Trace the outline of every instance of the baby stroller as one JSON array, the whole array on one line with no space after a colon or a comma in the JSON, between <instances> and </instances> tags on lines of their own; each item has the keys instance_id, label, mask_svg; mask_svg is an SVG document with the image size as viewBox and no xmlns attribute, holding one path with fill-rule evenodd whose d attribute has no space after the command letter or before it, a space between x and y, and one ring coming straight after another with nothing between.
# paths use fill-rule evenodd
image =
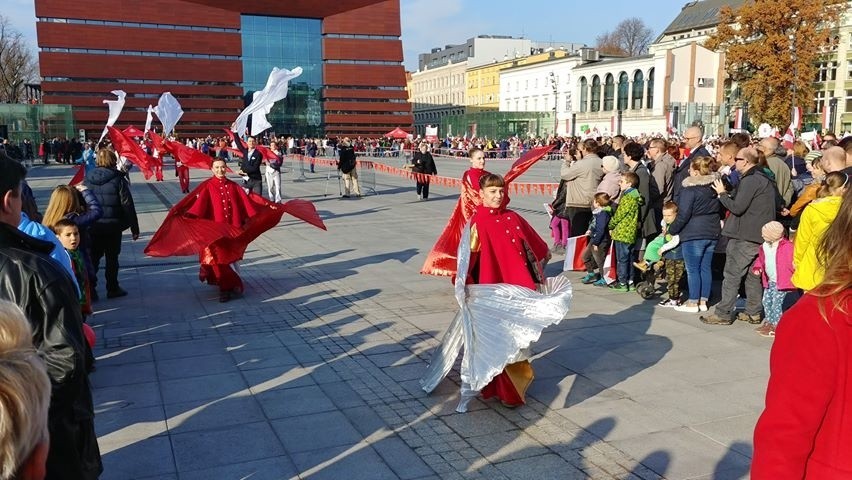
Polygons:
<instances>
[{"instance_id":1,"label":"baby stroller","mask_svg":"<svg viewBox=\"0 0 852 480\"><path fill-rule=\"evenodd\" d=\"M644 299L648 299L653 298L656 294L656 281L664 272L664 261L659 261L649 266L641 275L641 280L635 287L636 292Z\"/></svg>"}]
</instances>

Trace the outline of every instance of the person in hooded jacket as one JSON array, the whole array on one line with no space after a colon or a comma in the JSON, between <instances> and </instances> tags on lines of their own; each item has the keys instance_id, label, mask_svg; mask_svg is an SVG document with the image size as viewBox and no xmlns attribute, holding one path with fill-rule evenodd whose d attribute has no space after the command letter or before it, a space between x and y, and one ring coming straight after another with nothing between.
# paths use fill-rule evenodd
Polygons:
<instances>
[{"instance_id":1,"label":"person in hooded jacket","mask_svg":"<svg viewBox=\"0 0 852 480\"><path fill-rule=\"evenodd\" d=\"M94 194L101 206L103 212L101 217L90 226L92 263L96 275L99 268L101 258L105 256L105 278L108 298L124 297L128 293L120 287L118 280L119 260L122 232L130 228L134 242L139 236L139 225L127 175L117 169L117 157L114 151L101 147L97 154L96 167L86 175L84 183ZM96 288L96 282L92 282L92 293Z\"/></svg>"},{"instance_id":2,"label":"person in hooded jacket","mask_svg":"<svg viewBox=\"0 0 852 480\"><path fill-rule=\"evenodd\" d=\"M792 281L795 287L807 291L811 290L821 283L825 270L825 266L819 263L817 257L817 249L822 237L837 216L841 205L841 200L845 192L850 189L850 183L848 175L841 171L829 173L826 177L825 182L817 194L818 198L810 203L803 211L794 244L793 263L796 269L792 277Z\"/></svg>"}]
</instances>

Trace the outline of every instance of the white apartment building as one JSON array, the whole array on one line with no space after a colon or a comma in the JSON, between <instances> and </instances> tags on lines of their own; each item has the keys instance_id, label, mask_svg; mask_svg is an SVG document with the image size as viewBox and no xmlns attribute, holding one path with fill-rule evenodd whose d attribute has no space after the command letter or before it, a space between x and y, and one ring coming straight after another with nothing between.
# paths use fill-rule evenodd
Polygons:
<instances>
[{"instance_id":1,"label":"white apartment building","mask_svg":"<svg viewBox=\"0 0 852 480\"><path fill-rule=\"evenodd\" d=\"M464 113L466 101L466 82L465 73L467 66L467 60L457 63L453 63L412 73L410 82L409 99L413 109L415 134L425 134L425 126L430 125L438 125L444 116Z\"/></svg>"}]
</instances>

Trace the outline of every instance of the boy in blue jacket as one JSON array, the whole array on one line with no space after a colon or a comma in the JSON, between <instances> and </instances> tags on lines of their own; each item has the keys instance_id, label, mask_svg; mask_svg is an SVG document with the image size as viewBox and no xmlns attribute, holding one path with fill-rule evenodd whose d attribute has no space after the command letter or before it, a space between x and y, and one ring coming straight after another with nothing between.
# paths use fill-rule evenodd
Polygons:
<instances>
[{"instance_id":1,"label":"boy in blue jacket","mask_svg":"<svg viewBox=\"0 0 852 480\"><path fill-rule=\"evenodd\" d=\"M612 215L611 200L610 195L604 192L600 192L595 195L593 203L593 217L586 235L590 237L581 258L585 265L587 273L581 281L585 284L593 284L597 286L606 286L607 282L604 276L604 262L609 251L612 239L609 230L609 222Z\"/></svg>"}]
</instances>

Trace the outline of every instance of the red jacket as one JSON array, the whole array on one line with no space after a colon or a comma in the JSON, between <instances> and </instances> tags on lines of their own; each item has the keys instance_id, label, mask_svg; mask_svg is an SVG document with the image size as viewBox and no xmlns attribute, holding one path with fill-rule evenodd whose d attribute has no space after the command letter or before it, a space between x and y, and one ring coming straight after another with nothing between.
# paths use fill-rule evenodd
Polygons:
<instances>
[{"instance_id":1,"label":"red jacket","mask_svg":"<svg viewBox=\"0 0 852 480\"><path fill-rule=\"evenodd\" d=\"M783 316L778 328L770 359L771 374L766 394L766 407L757 423L754 436L754 454L751 475L752 480L783 480L787 479L836 480L852 479L852 382L850 378L852 329L852 290L823 300L808 293ZM837 299L847 313L843 313L831 304L833 299ZM820 310L820 302L827 302L824 308L828 319L823 319Z\"/></svg>"},{"instance_id":2,"label":"red jacket","mask_svg":"<svg viewBox=\"0 0 852 480\"><path fill-rule=\"evenodd\" d=\"M793 243L785 238L782 238L777 248L776 255L776 278L777 276L776 288L783 291L788 290L795 290L796 288L792 281L792 276L794 271L793 260L793 256L794 248ZM766 262L766 258L762 244L759 249L758 257L752 268L753 272L757 272L761 275L762 283L764 288L768 288L768 279L765 266Z\"/></svg>"}]
</instances>

